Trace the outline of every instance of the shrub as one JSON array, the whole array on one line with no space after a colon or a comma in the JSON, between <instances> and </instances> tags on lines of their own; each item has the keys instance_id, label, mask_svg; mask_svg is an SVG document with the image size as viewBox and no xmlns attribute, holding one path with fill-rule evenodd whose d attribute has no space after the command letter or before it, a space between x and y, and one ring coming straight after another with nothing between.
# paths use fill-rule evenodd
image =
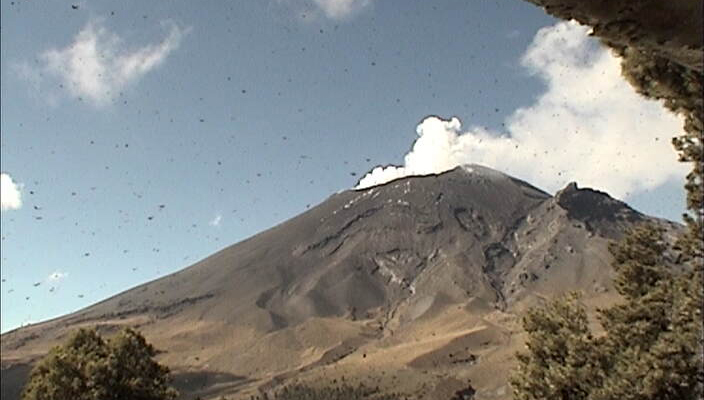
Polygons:
<instances>
[{"instance_id":1,"label":"shrub","mask_svg":"<svg viewBox=\"0 0 704 400\"><path fill-rule=\"evenodd\" d=\"M169 370L152 359L157 351L137 332L129 328L123 330L114 337L106 341L93 329L80 329L72 335L64 345L55 347L32 370L22 395L22 400L125 400L174 400L178 393L167 385Z\"/></svg>"}]
</instances>

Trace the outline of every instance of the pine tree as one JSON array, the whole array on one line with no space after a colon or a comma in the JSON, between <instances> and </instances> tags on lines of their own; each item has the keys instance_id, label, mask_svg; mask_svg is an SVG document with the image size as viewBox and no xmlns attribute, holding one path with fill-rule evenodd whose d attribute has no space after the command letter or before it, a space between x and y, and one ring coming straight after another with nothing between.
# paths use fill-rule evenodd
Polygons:
<instances>
[{"instance_id":1,"label":"pine tree","mask_svg":"<svg viewBox=\"0 0 704 400\"><path fill-rule=\"evenodd\" d=\"M679 266L682 270L673 269L667 255L679 250L664 240L662 228L652 225L644 225L636 228L610 249L615 259L613 265L617 273L614 283L624 302L603 310L599 310L599 319L606 333L595 339L588 330L586 312L575 295L555 300L543 309L532 309L524 319L523 324L528 335L527 346L528 352L517 354L518 367L510 380L517 400L558 399L615 400L693 400L702 398L704 381L702 351L702 304L704 297L701 284L702 269L690 253L689 262Z\"/></svg>"},{"instance_id":2,"label":"pine tree","mask_svg":"<svg viewBox=\"0 0 704 400\"><path fill-rule=\"evenodd\" d=\"M574 292L562 298L551 302L544 308L532 308L523 319L523 326L528 334L526 345L528 352L517 354L518 367L510 382L513 387L515 400L578 400L587 399L595 377L595 371L592 350L596 345L589 328L586 311L579 303L579 295Z\"/></svg>"},{"instance_id":3,"label":"pine tree","mask_svg":"<svg viewBox=\"0 0 704 400\"><path fill-rule=\"evenodd\" d=\"M614 266L618 274L615 283L616 289L624 298L625 302L605 310L600 310L600 320L605 329L606 333L599 347L594 350L603 360L600 370L600 384L592 390L592 399L604 400L611 399L638 400L699 399L702 393L699 381L702 364L699 348L701 344L697 337L701 334L702 290L697 281L698 270L692 265L685 266L685 271L677 272L668 267L665 255L669 247L663 240L663 230L651 225L647 225L635 229L623 240L611 248L615 259Z\"/></svg>"}]
</instances>

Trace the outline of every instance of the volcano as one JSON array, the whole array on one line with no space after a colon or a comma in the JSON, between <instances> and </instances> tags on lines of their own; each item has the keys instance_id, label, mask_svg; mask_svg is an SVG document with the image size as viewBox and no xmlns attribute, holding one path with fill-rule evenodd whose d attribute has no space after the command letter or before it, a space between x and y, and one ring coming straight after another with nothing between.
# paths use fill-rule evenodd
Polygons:
<instances>
[{"instance_id":1,"label":"volcano","mask_svg":"<svg viewBox=\"0 0 704 400\"><path fill-rule=\"evenodd\" d=\"M553 196L525 182L483 166L469 164L438 175L402 178L377 187L341 192L297 217L223 250L183 270L139 286L69 315L2 334L2 399L17 399L31 364L78 327L98 326L101 332L111 333L126 325L138 328L161 352L157 359L170 367L184 399L218 397L245 398L293 380L336 380L358 381L429 399L448 398L471 381L476 398L508 399L507 374L523 339L519 319L526 308L569 290L580 290L589 309L614 302L608 244L635 224L649 220L664 227L673 235L682 228L677 224L643 215L604 193L570 184Z\"/></svg>"}]
</instances>

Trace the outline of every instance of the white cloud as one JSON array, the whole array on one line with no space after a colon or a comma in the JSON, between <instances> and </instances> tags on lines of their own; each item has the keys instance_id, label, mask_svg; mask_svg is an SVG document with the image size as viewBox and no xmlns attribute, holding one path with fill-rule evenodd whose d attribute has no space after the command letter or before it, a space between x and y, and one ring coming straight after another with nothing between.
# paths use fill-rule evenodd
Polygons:
<instances>
[{"instance_id":1,"label":"white cloud","mask_svg":"<svg viewBox=\"0 0 704 400\"><path fill-rule=\"evenodd\" d=\"M301 22L312 22L322 18L328 18L334 20L343 20L348 19L357 14L366 8L372 5L373 0L268 0L273 4L283 5L287 17L294 16Z\"/></svg>"},{"instance_id":2,"label":"white cloud","mask_svg":"<svg viewBox=\"0 0 704 400\"><path fill-rule=\"evenodd\" d=\"M602 189L619 198L624 198L635 193L655 188L670 179L683 179L688 167L677 161L669 138L682 132L682 119L666 110L659 102L644 99L620 76L620 61L586 34L589 30L573 22L562 22L540 30L520 61L528 71L542 79L548 87L531 106L516 110L504 121L509 135L503 136L476 126L463 131L459 119L443 120L437 117L427 117L417 128L418 136L411 151L405 156L404 165L377 168L361 179L357 188L373 186L404 176L440 173L461 164L476 163L498 169L550 191L558 190L570 181L577 181L580 185Z\"/></svg>"},{"instance_id":3,"label":"white cloud","mask_svg":"<svg viewBox=\"0 0 704 400\"><path fill-rule=\"evenodd\" d=\"M0 176L0 209L3 211L18 209L22 207L21 192L21 185L14 182L12 178L9 174L3 173Z\"/></svg>"},{"instance_id":4,"label":"white cloud","mask_svg":"<svg viewBox=\"0 0 704 400\"><path fill-rule=\"evenodd\" d=\"M210 226L216 227L220 226L220 224L222 220L222 216L223 215L219 214L215 216L209 223Z\"/></svg>"},{"instance_id":5,"label":"white cloud","mask_svg":"<svg viewBox=\"0 0 704 400\"><path fill-rule=\"evenodd\" d=\"M313 0L314 2L328 18L335 19L342 19L352 15L360 11L364 8L371 4L371 0Z\"/></svg>"},{"instance_id":6,"label":"white cloud","mask_svg":"<svg viewBox=\"0 0 704 400\"><path fill-rule=\"evenodd\" d=\"M68 276L68 273L59 271L55 271L48 276L46 280L48 282L56 283L63 280L64 279Z\"/></svg>"},{"instance_id":7,"label":"white cloud","mask_svg":"<svg viewBox=\"0 0 704 400\"><path fill-rule=\"evenodd\" d=\"M108 31L101 19L89 22L75 37L73 42L66 47L51 49L41 54L39 58L43 62L42 73L58 78L71 95L89 100L96 105L103 105L129 85L137 81L144 75L160 65L171 52L178 48L183 37L189 31L180 28L175 24L167 21L161 24L169 30L167 36L161 43L148 45L134 49L128 49L123 40L117 35ZM20 74L33 81L38 74L27 70L33 67L19 65Z\"/></svg>"}]
</instances>

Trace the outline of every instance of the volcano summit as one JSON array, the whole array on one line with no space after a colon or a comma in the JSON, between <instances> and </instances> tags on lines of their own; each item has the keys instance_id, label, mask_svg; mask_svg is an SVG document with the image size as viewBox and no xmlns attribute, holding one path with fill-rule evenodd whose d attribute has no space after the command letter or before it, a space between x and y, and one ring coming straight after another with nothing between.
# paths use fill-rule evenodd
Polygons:
<instances>
[{"instance_id":1,"label":"volcano summit","mask_svg":"<svg viewBox=\"0 0 704 400\"><path fill-rule=\"evenodd\" d=\"M341 192L301 215L221 251L181 271L134 288L75 313L8 332L2 336L2 399L16 399L30 365L77 327L98 325L103 332L113 331L124 325L136 326L161 352L158 360L171 368L184 398L225 396L244 398L292 379L346 379L368 383L429 399L446 398L472 380L478 398L509 398L506 375L523 340L519 323L524 308L568 290L583 290L588 307L602 306L614 301L608 243L634 224L648 219L675 233L680 225L646 216L604 193L571 185L552 196L522 181L480 165L468 165L437 175L405 178L367 189Z\"/></svg>"}]
</instances>

